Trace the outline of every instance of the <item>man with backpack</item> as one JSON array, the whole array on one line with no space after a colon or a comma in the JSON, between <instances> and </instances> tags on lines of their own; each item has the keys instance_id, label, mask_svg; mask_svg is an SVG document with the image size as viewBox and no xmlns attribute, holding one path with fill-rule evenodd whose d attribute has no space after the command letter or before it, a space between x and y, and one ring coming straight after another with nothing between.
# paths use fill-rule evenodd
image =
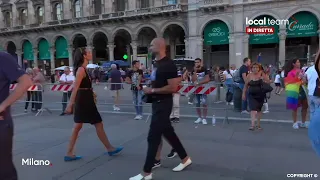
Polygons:
<instances>
[{"instance_id":1,"label":"man with backpack","mask_svg":"<svg viewBox=\"0 0 320 180\"><path fill-rule=\"evenodd\" d=\"M234 73L234 81L239 84L240 89L243 90L245 84L245 80L249 72L250 67L251 63L251 59L250 59L246 57L243 61L243 65ZM248 103L246 98L245 100L242 100L242 114L249 114L248 109L247 111L247 107Z\"/></svg>"}]
</instances>

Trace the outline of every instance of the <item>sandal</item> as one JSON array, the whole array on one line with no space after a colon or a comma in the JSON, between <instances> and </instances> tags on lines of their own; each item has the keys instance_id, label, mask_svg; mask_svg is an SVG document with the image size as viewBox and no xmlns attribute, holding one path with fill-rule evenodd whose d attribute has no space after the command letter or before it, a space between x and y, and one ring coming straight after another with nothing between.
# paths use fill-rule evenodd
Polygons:
<instances>
[{"instance_id":1,"label":"sandal","mask_svg":"<svg viewBox=\"0 0 320 180\"><path fill-rule=\"evenodd\" d=\"M260 126L255 127L259 130L263 130L264 129Z\"/></svg>"},{"instance_id":2,"label":"sandal","mask_svg":"<svg viewBox=\"0 0 320 180\"><path fill-rule=\"evenodd\" d=\"M249 130L252 131L254 131L255 127L254 126L250 126Z\"/></svg>"}]
</instances>

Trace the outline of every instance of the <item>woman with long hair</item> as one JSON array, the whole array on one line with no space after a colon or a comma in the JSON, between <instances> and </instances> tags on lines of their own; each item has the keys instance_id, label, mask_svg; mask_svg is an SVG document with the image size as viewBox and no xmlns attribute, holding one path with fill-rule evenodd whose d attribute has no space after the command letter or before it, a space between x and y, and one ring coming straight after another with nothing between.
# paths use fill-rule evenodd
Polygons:
<instances>
[{"instance_id":1,"label":"woman with long hair","mask_svg":"<svg viewBox=\"0 0 320 180\"><path fill-rule=\"evenodd\" d=\"M249 129L250 130L252 131L256 129L261 130L262 130L260 123L261 118L262 116L262 112L261 112L264 102L266 95L262 91L261 87L263 86L263 82L268 83L270 84L269 79L265 73L263 71L261 65L257 63L253 63L251 67L251 72L253 73L248 74L248 75L245 81L245 84L242 97L243 100L247 99L246 95L248 94L249 108L250 108L251 113L251 125ZM255 122L257 119L257 126L255 126ZM247 92L248 89L248 93Z\"/></svg>"},{"instance_id":2,"label":"woman with long hair","mask_svg":"<svg viewBox=\"0 0 320 180\"><path fill-rule=\"evenodd\" d=\"M111 145L105 132L103 126L102 119L98 111L95 103L94 94L92 87L92 82L86 68L89 62L86 50L82 48L77 48L74 54L74 73L76 76L71 96L70 101L66 109L66 113L70 114L74 111L74 121L75 123L68 149L67 154L64 158L65 161L71 161L81 159L81 156L76 156L74 153L74 147L79 133L84 123L89 123L95 126L97 135L107 150L109 155L112 156L117 154L122 151L123 147L116 148Z\"/></svg>"},{"instance_id":3,"label":"woman with long hair","mask_svg":"<svg viewBox=\"0 0 320 180\"><path fill-rule=\"evenodd\" d=\"M301 127L308 128L307 119L308 102L307 99L306 94L302 86L303 72L302 74L300 62L297 58L292 60L287 62L285 66L285 87L287 98L287 109L288 109L292 110L293 126L294 129L299 129L299 125ZM297 118L297 111L300 106L302 108L301 113L302 119L302 123L298 123Z\"/></svg>"},{"instance_id":4,"label":"woman with long hair","mask_svg":"<svg viewBox=\"0 0 320 180\"><path fill-rule=\"evenodd\" d=\"M35 102L34 92L30 91L27 91L27 96L25 104L25 108L24 112L26 113L28 109L30 100L31 100L32 109L30 110L35 111L36 109L35 110L35 105L34 100ZM27 68L26 71L27 75L32 79L33 79L34 75L33 69L31 68Z\"/></svg>"}]
</instances>

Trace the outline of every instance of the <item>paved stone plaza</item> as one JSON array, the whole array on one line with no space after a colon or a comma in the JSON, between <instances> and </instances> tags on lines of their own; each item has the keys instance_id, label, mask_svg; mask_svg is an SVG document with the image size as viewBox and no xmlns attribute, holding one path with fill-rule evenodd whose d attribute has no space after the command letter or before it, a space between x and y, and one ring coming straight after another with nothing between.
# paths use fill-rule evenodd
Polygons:
<instances>
[{"instance_id":1,"label":"paved stone plaza","mask_svg":"<svg viewBox=\"0 0 320 180\"><path fill-rule=\"evenodd\" d=\"M216 127L209 125L205 126L201 125L195 126L191 118L182 118L180 123L175 125L178 134L193 160L193 164L183 172L175 173L170 170L179 163L179 159L165 159L166 155L170 149L167 144L163 150L162 167L154 171L154 178L159 180L275 180L287 179L287 173L307 173L320 174L320 161L311 148L307 136L307 129L293 130L290 123L263 123L264 130L260 132L248 132L249 122L239 121L231 121L231 124L223 126L219 120ZM96 135L94 127L86 125L81 132L76 149L77 154L83 156L82 160L67 163L63 161L73 123L73 116L59 117L57 112L51 115L45 113L41 116L35 117L31 114L15 117L14 160L21 180L100 180L104 179L111 180L126 180L130 177L140 172L144 162L147 148L147 143L146 139L149 125L145 120L137 121L133 120L131 115L115 114L102 114L107 132L113 145L121 145L125 147L123 153L115 158L104 155L105 150ZM39 160L49 160L53 166L22 166L22 158L33 158Z\"/></svg>"}]
</instances>

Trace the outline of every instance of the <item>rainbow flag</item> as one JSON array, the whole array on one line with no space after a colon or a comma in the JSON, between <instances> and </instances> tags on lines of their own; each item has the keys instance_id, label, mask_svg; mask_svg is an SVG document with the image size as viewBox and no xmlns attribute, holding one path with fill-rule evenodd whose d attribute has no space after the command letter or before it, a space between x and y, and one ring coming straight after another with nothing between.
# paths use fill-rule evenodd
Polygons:
<instances>
[{"instance_id":1,"label":"rainbow flag","mask_svg":"<svg viewBox=\"0 0 320 180\"><path fill-rule=\"evenodd\" d=\"M285 87L287 99L287 109L297 110L296 109L298 108L299 104L299 95L302 82L299 78L287 77L283 80L285 80Z\"/></svg>"}]
</instances>

